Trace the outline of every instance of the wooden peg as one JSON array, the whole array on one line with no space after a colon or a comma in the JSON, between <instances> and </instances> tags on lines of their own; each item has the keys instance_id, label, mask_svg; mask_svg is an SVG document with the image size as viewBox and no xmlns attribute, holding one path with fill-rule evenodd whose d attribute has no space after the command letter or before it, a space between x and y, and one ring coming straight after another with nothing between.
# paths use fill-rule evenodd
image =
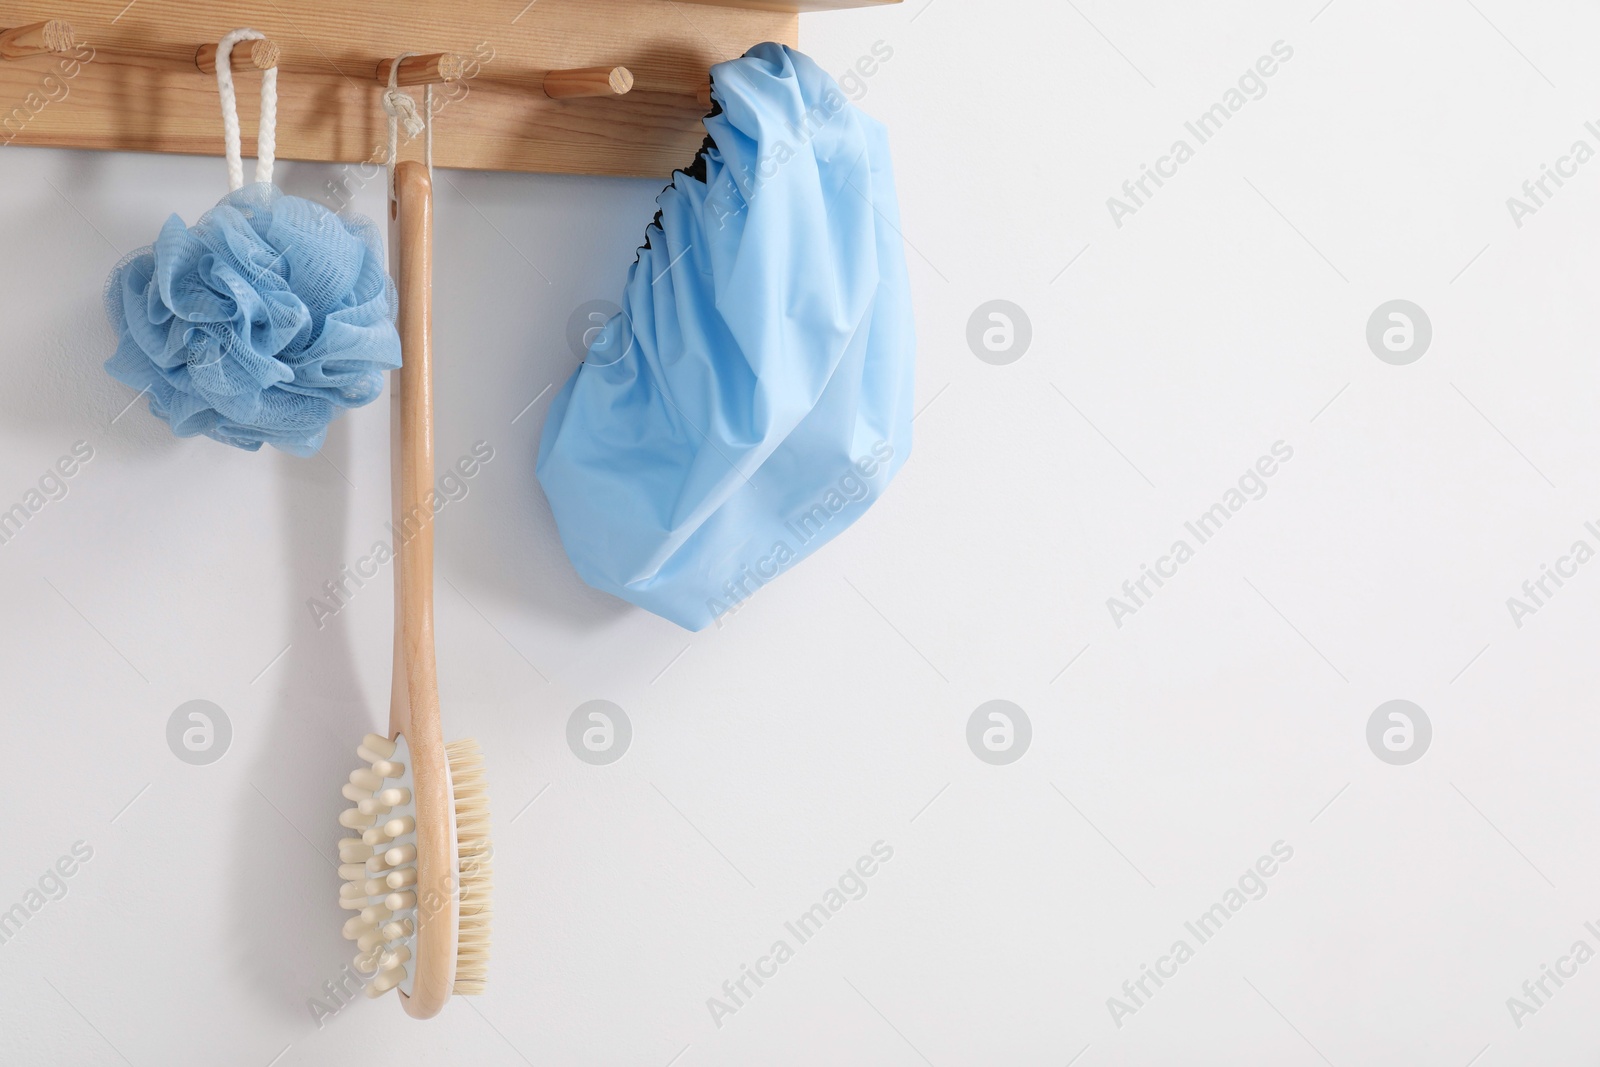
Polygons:
<instances>
[{"instance_id":1,"label":"wooden peg","mask_svg":"<svg viewBox=\"0 0 1600 1067\"><path fill-rule=\"evenodd\" d=\"M548 71L543 83L544 92L551 99L616 96L628 93L633 88L634 76L625 66L614 66Z\"/></svg>"},{"instance_id":2,"label":"wooden peg","mask_svg":"<svg viewBox=\"0 0 1600 1067\"><path fill-rule=\"evenodd\" d=\"M237 41L230 54L230 67L236 70L248 66L260 71L276 68L280 59L280 49L273 41L263 39ZM214 75L216 70L217 43L201 45L196 54L196 66L201 72Z\"/></svg>"},{"instance_id":3,"label":"wooden peg","mask_svg":"<svg viewBox=\"0 0 1600 1067\"><path fill-rule=\"evenodd\" d=\"M712 87L709 79L697 90L697 102L703 106L709 108L712 103Z\"/></svg>"},{"instance_id":4,"label":"wooden peg","mask_svg":"<svg viewBox=\"0 0 1600 1067\"><path fill-rule=\"evenodd\" d=\"M448 83L457 81L466 75L467 61L460 55L446 53L409 56L400 61L399 74L396 82L400 86L415 86L433 83ZM387 87L395 60L386 58L377 65L376 80Z\"/></svg>"},{"instance_id":5,"label":"wooden peg","mask_svg":"<svg viewBox=\"0 0 1600 1067\"><path fill-rule=\"evenodd\" d=\"M71 50L75 44L74 30L69 22L54 19L0 31L0 58L11 59L44 54L63 53Z\"/></svg>"}]
</instances>

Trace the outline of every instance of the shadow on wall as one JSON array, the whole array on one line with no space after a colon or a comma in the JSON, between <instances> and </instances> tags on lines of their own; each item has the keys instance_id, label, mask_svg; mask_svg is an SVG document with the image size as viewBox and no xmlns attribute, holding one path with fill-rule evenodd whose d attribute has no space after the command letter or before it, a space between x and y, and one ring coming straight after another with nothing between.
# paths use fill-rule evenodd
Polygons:
<instances>
[{"instance_id":1,"label":"shadow on wall","mask_svg":"<svg viewBox=\"0 0 1600 1067\"><path fill-rule=\"evenodd\" d=\"M135 392L107 376L102 366L115 349L116 335L106 319L103 296L107 276L128 251L112 243L108 221L95 217L107 191L104 152L53 152L21 157L25 164L35 162L37 179L21 185L32 195L26 205L16 204L5 214L10 247L27 249L29 254L10 257L0 269L0 285L22 293L43 283L55 287L54 296L25 304L8 324L9 341L3 357L7 387L0 391L0 423L34 437L71 439L93 429L95 443L108 442L120 453L166 454L181 446L163 424L143 413L149 400L142 398L125 412ZM155 222L146 240L153 239L163 218ZM7 151L27 153L28 149L8 146Z\"/></svg>"},{"instance_id":2,"label":"shadow on wall","mask_svg":"<svg viewBox=\"0 0 1600 1067\"><path fill-rule=\"evenodd\" d=\"M570 339L574 317L585 304L617 301L665 180L436 172L434 302L437 463L439 474L480 440L492 445L496 457L471 484L469 495L440 514L439 570L481 609L497 601L522 614L532 613L577 634L604 629L634 608L581 582L563 550L550 509L534 474L539 439L552 400L582 360Z\"/></svg>"},{"instance_id":3,"label":"shadow on wall","mask_svg":"<svg viewBox=\"0 0 1600 1067\"><path fill-rule=\"evenodd\" d=\"M363 694L346 623L338 620L318 631L304 607L305 595L343 567L350 490L336 470L350 469L351 437L342 419L331 428L324 451L332 464L262 450L280 470L282 539L287 549L281 584L291 622L280 640L290 648L261 683L273 686L273 697L264 703L266 720L253 726L263 741L238 802L233 896L238 963L267 1009L312 1026L308 998L329 999L324 982L338 983L355 952L339 931L349 913L338 906L337 840L344 835L337 816L347 805L339 790L356 761L354 750L364 733L387 721L387 696ZM274 862L262 862L263 839L273 842ZM360 991L346 988L346 998Z\"/></svg>"}]
</instances>

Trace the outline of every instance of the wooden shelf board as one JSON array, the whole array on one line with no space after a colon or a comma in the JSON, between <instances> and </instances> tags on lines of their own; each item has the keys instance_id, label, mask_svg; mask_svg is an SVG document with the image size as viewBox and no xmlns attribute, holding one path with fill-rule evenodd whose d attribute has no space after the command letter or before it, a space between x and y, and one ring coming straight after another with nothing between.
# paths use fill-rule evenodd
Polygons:
<instances>
[{"instance_id":1,"label":"wooden shelf board","mask_svg":"<svg viewBox=\"0 0 1600 1067\"><path fill-rule=\"evenodd\" d=\"M663 177L690 160L703 139L701 94L710 65L739 55L761 40L797 44L799 10L874 5L895 0L713 0L686 5L666 0L472 0L443 6L435 0L390 0L382 5L338 6L319 0L135 0L77 0L54 7L0 0L0 28L60 17L73 23L77 52L0 61L0 144L221 155L222 135L215 79L195 68L195 50L238 26L252 26L281 46L277 148L279 158L356 164L381 161L386 137L375 63L403 52L451 52L476 59L469 79L436 87L435 160L439 166L475 169ZM540 87L551 69L624 65L635 75L634 91L617 98L549 100ZM254 71L236 72L245 151L253 154L259 81ZM401 155L416 157L421 145L412 144Z\"/></svg>"}]
</instances>

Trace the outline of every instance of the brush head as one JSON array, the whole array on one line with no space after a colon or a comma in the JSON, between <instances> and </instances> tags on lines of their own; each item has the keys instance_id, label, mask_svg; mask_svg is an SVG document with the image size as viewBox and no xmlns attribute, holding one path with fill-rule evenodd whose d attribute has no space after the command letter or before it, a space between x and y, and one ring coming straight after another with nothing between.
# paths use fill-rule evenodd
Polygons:
<instances>
[{"instance_id":1,"label":"brush head","mask_svg":"<svg viewBox=\"0 0 1600 1067\"><path fill-rule=\"evenodd\" d=\"M362 761L343 788L343 795L356 805L340 814L340 824L362 835L340 840L341 906L357 913L344 924L343 935L358 944L357 973L370 976L366 992L376 998L394 988L411 995L414 975L417 931L423 924L444 919L451 910L435 901L429 914L418 914L418 833L439 832L428 825L418 826L409 750L403 735L392 739L368 733L357 751ZM473 994L482 992L486 982L492 881L487 790L481 751L475 741L463 740L445 746L451 792L450 818L438 829L453 835L456 844L453 881L459 918L455 938L456 965L452 993Z\"/></svg>"}]
</instances>

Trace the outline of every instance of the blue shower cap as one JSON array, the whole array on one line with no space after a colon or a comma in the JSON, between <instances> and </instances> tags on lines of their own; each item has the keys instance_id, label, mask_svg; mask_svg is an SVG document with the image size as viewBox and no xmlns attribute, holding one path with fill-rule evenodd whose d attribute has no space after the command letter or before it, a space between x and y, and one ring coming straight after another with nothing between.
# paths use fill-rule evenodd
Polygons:
<instances>
[{"instance_id":1,"label":"blue shower cap","mask_svg":"<svg viewBox=\"0 0 1600 1067\"><path fill-rule=\"evenodd\" d=\"M149 409L182 438L201 434L242 449L257 450L264 442L296 455L311 455L321 447L329 421L345 409L367 404L382 392L383 372L401 365L400 343L394 324L396 300L376 225L361 216L340 216L318 203L284 194L269 183L255 183L232 192L190 228L173 214L153 245L128 255L112 272L105 291L106 312L120 339L105 369L120 382L150 393Z\"/></svg>"},{"instance_id":2,"label":"blue shower cap","mask_svg":"<svg viewBox=\"0 0 1600 1067\"><path fill-rule=\"evenodd\" d=\"M691 168L675 174L627 281L620 308L593 340L584 361L554 401L542 434L537 470L567 552L584 581L695 631L705 627L844 530L879 497L910 452L914 357L913 319L885 128L850 105L834 80L803 54L770 42L712 69L714 111L703 121L709 136Z\"/></svg>"}]
</instances>

